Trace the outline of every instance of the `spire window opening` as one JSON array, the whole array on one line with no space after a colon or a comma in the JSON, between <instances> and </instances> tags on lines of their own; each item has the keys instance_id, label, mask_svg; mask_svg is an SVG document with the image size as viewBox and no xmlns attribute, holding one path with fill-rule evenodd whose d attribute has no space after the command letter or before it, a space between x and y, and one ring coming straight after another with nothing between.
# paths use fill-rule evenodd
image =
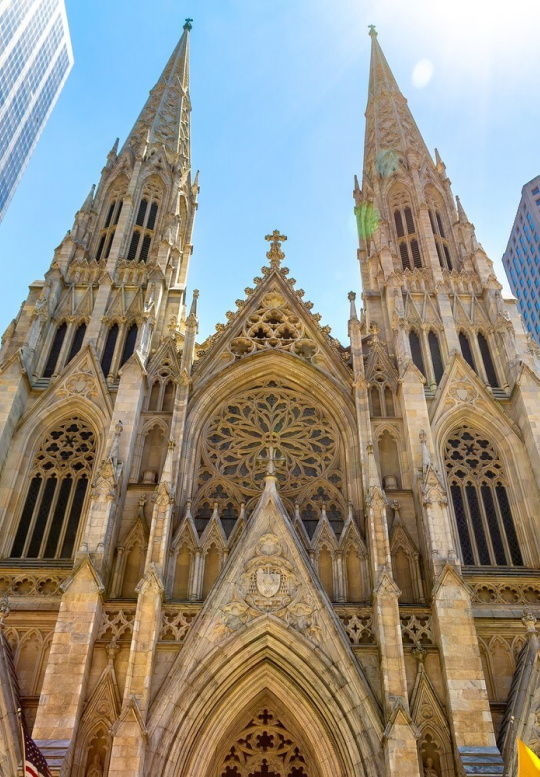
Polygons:
<instances>
[{"instance_id":1,"label":"spire window opening","mask_svg":"<svg viewBox=\"0 0 540 777\"><path fill-rule=\"evenodd\" d=\"M426 379L426 375L420 339L415 330L411 330L409 334L409 340L412 358L413 362L420 372Z\"/></svg>"},{"instance_id":2,"label":"spire window opening","mask_svg":"<svg viewBox=\"0 0 540 777\"><path fill-rule=\"evenodd\" d=\"M134 353L138 332L138 328L136 324L132 324L128 330L126 336L122 356L120 363L120 367L122 367L132 355Z\"/></svg>"},{"instance_id":3,"label":"spire window opening","mask_svg":"<svg viewBox=\"0 0 540 777\"><path fill-rule=\"evenodd\" d=\"M484 335L479 331L477 338L480 352L489 386L493 388L498 388L499 384L488 341Z\"/></svg>"},{"instance_id":4,"label":"spire window opening","mask_svg":"<svg viewBox=\"0 0 540 777\"><path fill-rule=\"evenodd\" d=\"M110 253L116 229L122 209L123 201L116 195L110 203L106 218L101 231L97 250L95 258L99 262L102 258L107 259Z\"/></svg>"},{"instance_id":5,"label":"spire window opening","mask_svg":"<svg viewBox=\"0 0 540 777\"><path fill-rule=\"evenodd\" d=\"M153 192L144 196L140 202L128 251L127 260L132 261L147 262L148 259L157 218L159 205L156 192Z\"/></svg>"},{"instance_id":6,"label":"spire window opening","mask_svg":"<svg viewBox=\"0 0 540 777\"><path fill-rule=\"evenodd\" d=\"M403 270L407 269L420 268L423 266L418 236L411 207L403 202L399 201L394 205L394 220L396 229L398 249L402 265Z\"/></svg>"},{"instance_id":7,"label":"spire window opening","mask_svg":"<svg viewBox=\"0 0 540 777\"><path fill-rule=\"evenodd\" d=\"M475 373L477 371L469 339L463 331L459 331L459 342L463 357L467 363Z\"/></svg>"},{"instance_id":8,"label":"spire window opening","mask_svg":"<svg viewBox=\"0 0 540 777\"><path fill-rule=\"evenodd\" d=\"M524 566L508 495L506 475L498 453L492 443L467 426L462 426L453 432L445 445L445 465L463 561L464 565L497 566Z\"/></svg>"},{"instance_id":9,"label":"spire window opening","mask_svg":"<svg viewBox=\"0 0 540 777\"><path fill-rule=\"evenodd\" d=\"M21 558L41 560L70 560L73 556L76 540L95 457L96 441L93 433L79 418L74 417L56 427L45 436L39 447L28 476L29 484L9 558Z\"/></svg>"},{"instance_id":10,"label":"spire window opening","mask_svg":"<svg viewBox=\"0 0 540 777\"><path fill-rule=\"evenodd\" d=\"M73 336L70 349L68 356L66 360L66 365L76 356L81 349L84 339L86 331L86 325L83 321L76 330Z\"/></svg>"},{"instance_id":11,"label":"spire window opening","mask_svg":"<svg viewBox=\"0 0 540 777\"><path fill-rule=\"evenodd\" d=\"M428 212L438 257L441 268L452 271L453 267L448 239L446 237L442 219L440 213L434 208L430 208Z\"/></svg>"},{"instance_id":12,"label":"spire window opening","mask_svg":"<svg viewBox=\"0 0 540 777\"><path fill-rule=\"evenodd\" d=\"M64 321L57 329L50 349L46 365L43 372L43 378L51 378L55 372L60 354L67 330L67 325Z\"/></svg>"},{"instance_id":13,"label":"spire window opening","mask_svg":"<svg viewBox=\"0 0 540 777\"><path fill-rule=\"evenodd\" d=\"M444 373L444 365L440 348L439 340L436 334L433 330L430 330L428 336L428 342L431 358L434 378L437 385L440 383Z\"/></svg>"},{"instance_id":14,"label":"spire window opening","mask_svg":"<svg viewBox=\"0 0 540 777\"><path fill-rule=\"evenodd\" d=\"M110 328L108 332L101 360L101 365L104 374L106 378L110 373L117 341L119 332L119 326L115 323Z\"/></svg>"}]
</instances>

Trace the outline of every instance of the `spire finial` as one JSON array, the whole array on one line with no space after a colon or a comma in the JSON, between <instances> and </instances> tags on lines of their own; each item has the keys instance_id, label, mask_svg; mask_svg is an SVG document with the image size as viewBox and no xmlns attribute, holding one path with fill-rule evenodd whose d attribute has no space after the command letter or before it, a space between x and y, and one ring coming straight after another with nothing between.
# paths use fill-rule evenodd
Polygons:
<instances>
[{"instance_id":1,"label":"spire finial","mask_svg":"<svg viewBox=\"0 0 540 777\"><path fill-rule=\"evenodd\" d=\"M270 264L273 269L279 269L281 261L282 261L285 255L281 249L281 243L287 240L287 236L281 234L276 228L271 234L265 236L265 240L271 242L270 250L267 252L266 257L270 260Z\"/></svg>"},{"instance_id":2,"label":"spire finial","mask_svg":"<svg viewBox=\"0 0 540 777\"><path fill-rule=\"evenodd\" d=\"M186 18L185 20L185 24L183 25L183 29L186 30L191 31L192 29L192 25L193 19L191 18Z\"/></svg>"},{"instance_id":3,"label":"spire finial","mask_svg":"<svg viewBox=\"0 0 540 777\"><path fill-rule=\"evenodd\" d=\"M368 25L370 37L375 38L379 37L378 36L375 25L371 24L372 25Z\"/></svg>"}]
</instances>

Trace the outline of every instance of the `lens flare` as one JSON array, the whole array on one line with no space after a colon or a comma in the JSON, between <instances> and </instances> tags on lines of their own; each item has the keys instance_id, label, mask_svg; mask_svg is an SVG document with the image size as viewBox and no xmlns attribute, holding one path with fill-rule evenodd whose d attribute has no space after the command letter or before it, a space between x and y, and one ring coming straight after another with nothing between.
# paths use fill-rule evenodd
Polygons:
<instances>
[{"instance_id":1,"label":"lens flare","mask_svg":"<svg viewBox=\"0 0 540 777\"><path fill-rule=\"evenodd\" d=\"M397 152L391 148L378 152L376 159L376 163L377 171L381 177L388 177L398 170L399 162L399 158Z\"/></svg>"},{"instance_id":2,"label":"lens flare","mask_svg":"<svg viewBox=\"0 0 540 777\"><path fill-rule=\"evenodd\" d=\"M380 219L380 214L373 204L368 202L369 203L363 203L356 207L354 211L356 218L358 235L360 239L365 240L371 238L378 228Z\"/></svg>"},{"instance_id":3,"label":"lens flare","mask_svg":"<svg viewBox=\"0 0 540 777\"><path fill-rule=\"evenodd\" d=\"M432 62L426 59L418 61L413 70L412 77L412 82L415 87L419 89L426 87L431 80L433 75L434 69Z\"/></svg>"}]
</instances>

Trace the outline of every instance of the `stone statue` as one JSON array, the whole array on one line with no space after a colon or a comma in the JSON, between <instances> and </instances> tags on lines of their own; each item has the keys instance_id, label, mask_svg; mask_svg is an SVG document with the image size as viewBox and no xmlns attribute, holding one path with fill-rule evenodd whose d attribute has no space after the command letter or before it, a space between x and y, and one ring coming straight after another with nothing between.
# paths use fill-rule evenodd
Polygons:
<instances>
[{"instance_id":1,"label":"stone statue","mask_svg":"<svg viewBox=\"0 0 540 777\"><path fill-rule=\"evenodd\" d=\"M438 771L434 768L433 764L433 760L431 757L427 757L424 769L424 777L439 777Z\"/></svg>"},{"instance_id":2,"label":"stone statue","mask_svg":"<svg viewBox=\"0 0 540 777\"><path fill-rule=\"evenodd\" d=\"M86 773L86 777L103 777L103 771L99 754L95 753L91 763Z\"/></svg>"}]
</instances>

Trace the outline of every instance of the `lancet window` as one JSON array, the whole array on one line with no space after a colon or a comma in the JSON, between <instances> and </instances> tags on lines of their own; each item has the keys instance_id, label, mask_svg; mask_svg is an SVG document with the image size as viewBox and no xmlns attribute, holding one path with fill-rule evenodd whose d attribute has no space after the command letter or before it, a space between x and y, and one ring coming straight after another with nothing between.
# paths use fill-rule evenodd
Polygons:
<instances>
[{"instance_id":1,"label":"lancet window","mask_svg":"<svg viewBox=\"0 0 540 777\"><path fill-rule=\"evenodd\" d=\"M159 197L158 192L154 187L150 187L145 193L140 201L128 250L127 259L131 261L147 262L150 248L155 228L159 206Z\"/></svg>"},{"instance_id":2,"label":"lancet window","mask_svg":"<svg viewBox=\"0 0 540 777\"><path fill-rule=\"evenodd\" d=\"M475 337L474 332L468 335L461 331L459 334L459 341L463 356L466 361L473 370L492 388L498 388L500 385L497 374L489 343L487 338L482 332L478 332Z\"/></svg>"},{"instance_id":3,"label":"lancet window","mask_svg":"<svg viewBox=\"0 0 540 777\"><path fill-rule=\"evenodd\" d=\"M108 258L122 209L123 202L119 195L113 195L107 211L106 218L100 233L99 241L97 251L95 257L97 261Z\"/></svg>"},{"instance_id":4,"label":"lancet window","mask_svg":"<svg viewBox=\"0 0 540 777\"><path fill-rule=\"evenodd\" d=\"M43 439L34 458L28 477L27 492L10 554L11 558L48 559L71 559L75 548L75 542L95 458L96 436L80 418L74 417L53 428Z\"/></svg>"},{"instance_id":5,"label":"lancet window","mask_svg":"<svg viewBox=\"0 0 540 777\"><path fill-rule=\"evenodd\" d=\"M382 374L377 374L371 382L370 394L371 406L371 412L373 416L392 417L396 416L395 403L395 398L393 389Z\"/></svg>"},{"instance_id":6,"label":"lancet window","mask_svg":"<svg viewBox=\"0 0 540 777\"><path fill-rule=\"evenodd\" d=\"M444 364L439 337L432 328L428 331L422 330L419 335L415 330L410 330L409 340L413 362L425 378L430 389L434 390L441 380L444 373Z\"/></svg>"},{"instance_id":7,"label":"lancet window","mask_svg":"<svg viewBox=\"0 0 540 777\"><path fill-rule=\"evenodd\" d=\"M43 378L50 378L55 373L64 341L67 333L67 323L63 321L57 328L51 346L46 364L43 373Z\"/></svg>"},{"instance_id":8,"label":"lancet window","mask_svg":"<svg viewBox=\"0 0 540 777\"><path fill-rule=\"evenodd\" d=\"M73 335L69 352L66 361L67 365L77 354L81 349L84 339L86 332L86 323L83 322L78 326Z\"/></svg>"},{"instance_id":9,"label":"lancet window","mask_svg":"<svg viewBox=\"0 0 540 777\"><path fill-rule=\"evenodd\" d=\"M476 430L464 425L456 429L447 442L445 448L445 464L463 560L465 565L500 566L523 566L523 561L514 522L503 464L493 444Z\"/></svg>"},{"instance_id":10,"label":"lancet window","mask_svg":"<svg viewBox=\"0 0 540 777\"><path fill-rule=\"evenodd\" d=\"M411 330L409 334L409 340L412 358L415 365L425 378L426 376L427 378L425 369L422 348L419 336L415 330Z\"/></svg>"},{"instance_id":11,"label":"lancet window","mask_svg":"<svg viewBox=\"0 0 540 777\"><path fill-rule=\"evenodd\" d=\"M174 407L174 402L176 391L176 386L174 381L168 368L163 368L154 379L152 383L149 396L147 409L150 411L167 412L172 412Z\"/></svg>"},{"instance_id":12,"label":"lancet window","mask_svg":"<svg viewBox=\"0 0 540 777\"><path fill-rule=\"evenodd\" d=\"M199 466L195 488L193 512L198 530L202 530L212 514L214 502L218 503L220 513L226 509L228 519L238 516L241 504L245 503L247 513L251 511L260 497L272 445L281 496L291 516L295 513L295 504L309 533L313 533L325 507L328 519L339 536L346 513L347 497L344 491L344 454L340 435L334 423L324 410L286 383L270 382L241 392L223 404L207 424L200 451Z\"/></svg>"},{"instance_id":13,"label":"lancet window","mask_svg":"<svg viewBox=\"0 0 540 777\"><path fill-rule=\"evenodd\" d=\"M403 194L394 199L393 204L393 213L397 239L398 250L402 264L403 269L410 269L422 267L422 261L418 234L411 206L405 194Z\"/></svg>"},{"instance_id":14,"label":"lancet window","mask_svg":"<svg viewBox=\"0 0 540 777\"><path fill-rule=\"evenodd\" d=\"M57 373L72 360L81 349L86 331L86 326L85 321L79 324L73 323L62 322L55 330L53 338L42 373L43 378L50 378Z\"/></svg>"},{"instance_id":15,"label":"lancet window","mask_svg":"<svg viewBox=\"0 0 540 777\"><path fill-rule=\"evenodd\" d=\"M450 245L445 230L440 212L432 205L429 209L429 217L439 261L441 267L449 270L453 269L450 251Z\"/></svg>"},{"instance_id":16,"label":"lancet window","mask_svg":"<svg viewBox=\"0 0 540 777\"><path fill-rule=\"evenodd\" d=\"M108 329L102 353L101 362L102 369L106 378L114 378L119 370L131 356L134 352L138 334L138 325L134 322L120 326L115 322Z\"/></svg>"}]
</instances>

